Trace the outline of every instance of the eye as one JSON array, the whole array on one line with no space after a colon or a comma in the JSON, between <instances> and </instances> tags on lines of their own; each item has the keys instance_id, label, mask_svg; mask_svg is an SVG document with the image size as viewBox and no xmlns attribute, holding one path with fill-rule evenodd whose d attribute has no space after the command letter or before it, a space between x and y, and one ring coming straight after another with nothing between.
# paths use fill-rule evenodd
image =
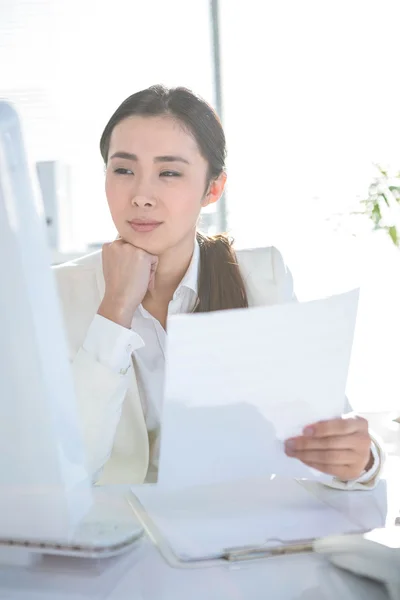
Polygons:
<instances>
[{"instance_id":1,"label":"eye","mask_svg":"<svg viewBox=\"0 0 400 600\"><path fill-rule=\"evenodd\" d=\"M119 175L133 175L133 171L129 170L131 169L122 168L118 168L114 170L114 174L115 173Z\"/></svg>"},{"instance_id":2,"label":"eye","mask_svg":"<svg viewBox=\"0 0 400 600\"><path fill-rule=\"evenodd\" d=\"M172 177L181 177L181 173L173 171L168 170L160 173L160 176L167 177L167 178Z\"/></svg>"}]
</instances>

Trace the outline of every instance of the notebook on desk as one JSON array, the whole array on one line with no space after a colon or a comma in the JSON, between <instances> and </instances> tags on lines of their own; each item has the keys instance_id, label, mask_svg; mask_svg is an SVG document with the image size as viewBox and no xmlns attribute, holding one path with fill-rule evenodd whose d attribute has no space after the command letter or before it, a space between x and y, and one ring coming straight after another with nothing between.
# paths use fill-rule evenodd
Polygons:
<instances>
[{"instance_id":1,"label":"notebook on desk","mask_svg":"<svg viewBox=\"0 0 400 600\"><path fill-rule=\"evenodd\" d=\"M272 480L261 479L225 484L216 484L177 489L168 489L155 485L134 486L129 501L136 515L150 538L170 566L183 567L210 566L222 560L227 561L234 559L237 552L255 555L254 551L261 548L282 547L295 544L304 544L313 539L341 533L361 532L384 525L384 513L377 509L373 495L364 494L365 503L343 503L343 493L332 492L332 499L327 500L295 480L276 478ZM342 497L336 502L338 493Z\"/></svg>"}]
</instances>

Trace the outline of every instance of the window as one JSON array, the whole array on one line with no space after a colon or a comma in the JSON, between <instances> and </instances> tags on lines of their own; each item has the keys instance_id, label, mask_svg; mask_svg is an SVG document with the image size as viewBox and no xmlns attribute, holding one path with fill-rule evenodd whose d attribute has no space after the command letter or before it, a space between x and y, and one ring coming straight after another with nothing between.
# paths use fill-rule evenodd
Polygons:
<instances>
[{"instance_id":1,"label":"window","mask_svg":"<svg viewBox=\"0 0 400 600\"><path fill-rule=\"evenodd\" d=\"M91 0L69 1L57 0L3 0L0 5L0 62L2 69L0 96L8 97L17 104L24 121L26 140L33 161L58 161L67 168L68 190L64 190L63 201L69 203L68 217L61 226L61 251L84 251L88 245L101 243L115 234L108 212L103 187L103 166L98 147L102 131L110 116L126 96L152 84L181 85L192 88L213 104L212 52L209 3L202 0L137 1L133 0L115 0L112 4Z\"/></svg>"},{"instance_id":2,"label":"window","mask_svg":"<svg viewBox=\"0 0 400 600\"><path fill-rule=\"evenodd\" d=\"M400 170L399 141L400 137L398 63L398 36L399 6L397 1L367 2L358 0L327 2L316 0L263 2L252 0L242 3L221 0L221 37L225 127L227 135L229 184L227 192L230 228L240 246L277 245L293 270L298 297L305 300L341 291L363 283L355 344L349 382L349 393L354 405L367 409L378 406L398 406L399 388L398 376L400 327L400 254L381 235L352 238L353 224L351 218L340 218L337 232L337 213L349 213L366 193L373 174L374 161Z\"/></svg>"}]
</instances>

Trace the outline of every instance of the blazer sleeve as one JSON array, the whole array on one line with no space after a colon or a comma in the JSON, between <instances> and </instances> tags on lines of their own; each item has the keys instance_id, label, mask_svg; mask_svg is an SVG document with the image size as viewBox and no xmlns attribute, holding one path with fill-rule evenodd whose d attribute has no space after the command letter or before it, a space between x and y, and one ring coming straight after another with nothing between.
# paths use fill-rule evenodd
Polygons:
<instances>
[{"instance_id":1,"label":"blazer sleeve","mask_svg":"<svg viewBox=\"0 0 400 600\"><path fill-rule=\"evenodd\" d=\"M78 406L78 413L80 417L87 462L87 469L94 483L97 479L111 454L117 427L121 416L123 402L129 386L129 373L122 374L116 373L98 361L81 346L72 361L72 369Z\"/></svg>"},{"instance_id":2,"label":"blazer sleeve","mask_svg":"<svg viewBox=\"0 0 400 600\"><path fill-rule=\"evenodd\" d=\"M95 482L111 454L124 399L130 383L131 367L119 372L100 362L94 354L85 350L85 340L97 310L99 303L94 271L66 265L53 269L55 276L62 308L77 402L86 455L86 464L90 477Z\"/></svg>"},{"instance_id":3,"label":"blazer sleeve","mask_svg":"<svg viewBox=\"0 0 400 600\"><path fill-rule=\"evenodd\" d=\"M374 433L370 431L371 443L371 450L374 460L372 467L368 472L362 474L359 478L346 482L333 477L331 481L323 484L333 488L345 490L369 490L375 488L378 482L383 468L385 458L385 454L382 443ZM277 288L277 295L281 302L298 301L294 291L293 278L291 272L285 263L282 255L277 248L272 247L272 261L275 284ZM345 405L345 412L348 413L353 410L346 396Z\"/></svg>"}]
</instances>

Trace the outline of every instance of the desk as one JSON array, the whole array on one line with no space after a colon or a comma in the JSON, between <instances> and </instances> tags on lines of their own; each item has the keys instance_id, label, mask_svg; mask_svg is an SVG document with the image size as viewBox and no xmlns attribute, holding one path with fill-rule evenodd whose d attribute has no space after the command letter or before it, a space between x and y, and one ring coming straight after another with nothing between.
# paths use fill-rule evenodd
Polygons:
<instances>
[{"instance_id":1,"label":"desk","mask_svg":"<svg viewBox=\"0 0 400 600\"><path fill-rule=\"evenodd\" d=\"M121 557L96 562L46 557L35 568L0 567L0 600L104 600L264 600L268 598L280 600L348 600L361 597L365 600L384 600L385 596L377 585L358 581L349 574L343 573L327 563L322 557L310 555L282 557L256 562L217 568L197 570L176 570L167 566L150 543L146 539L128 554ZM321 498L335 499L339 504L365 502L367 498L379 510L385 497L384 488L387 484L387 523L393 523L399 508L400 458L389 460L384 481L373 492L344 492L313 485ZM356 585L355 595L348 591L350 585Z\"/></svg>"}]
</instances>

